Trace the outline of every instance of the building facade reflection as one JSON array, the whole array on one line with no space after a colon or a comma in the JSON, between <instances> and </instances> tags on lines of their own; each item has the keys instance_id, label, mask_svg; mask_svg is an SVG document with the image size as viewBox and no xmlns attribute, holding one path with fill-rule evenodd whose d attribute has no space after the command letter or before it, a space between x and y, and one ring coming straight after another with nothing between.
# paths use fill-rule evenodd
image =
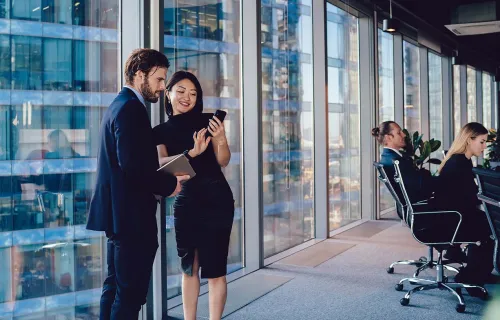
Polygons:
<instances>
[{"instance_id":1,"label":"building facade reflection","mask_svg":"<svg viewBox=\"0 0 500 320\"><path fill-rule=\"evenodd\" d=\"M41 0L19 1L8 0L0 2L0 268L0 319L97 319L104 266L101 234L86 231L87 210L94 186L97 150L97 140L102 113L118 91L118 28L119 0L87 1L63 0Z\"/></svg>"}]
</instances>

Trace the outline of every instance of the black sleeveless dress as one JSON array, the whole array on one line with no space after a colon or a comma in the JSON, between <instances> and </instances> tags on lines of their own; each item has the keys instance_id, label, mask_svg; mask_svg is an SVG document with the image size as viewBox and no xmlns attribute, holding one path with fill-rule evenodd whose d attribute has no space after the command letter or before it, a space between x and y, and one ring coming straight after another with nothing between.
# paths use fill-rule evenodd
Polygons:
<instances>
[{"instance_id":1,"label":"black sleeveless dress","mask_svg":"<svg viewBox=\"0 0 500 320\"><path fill-rule=\"evenodd\" d=\"M211 142L204 152L191 160L191 164L197 175L183 184L182 190L176 198L174 204L174 222L178 255L181 260L182 271L191 276L193 272L194 253L197 249L202 278L216 278L226 275L226 269L230 234L232 228L234 213L234 201L232 192L218 164L212 144ZM213 113L199 113L189 112L170 117L168 121L155 127L153 130L157 145L165 144L169 156L180 154L194 147L193 133L207 127Z\"/></svg>"}]
</instances>

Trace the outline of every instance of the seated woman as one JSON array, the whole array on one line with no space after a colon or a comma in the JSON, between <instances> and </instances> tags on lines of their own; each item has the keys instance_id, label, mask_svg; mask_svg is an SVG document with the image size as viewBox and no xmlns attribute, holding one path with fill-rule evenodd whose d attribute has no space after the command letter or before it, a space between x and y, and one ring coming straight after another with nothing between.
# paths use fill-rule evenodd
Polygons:
<instances>
[{"instance_id":1,"label":"seated woman","mask_svg":"<svg viewBox=\"0 0 500 320\"><path fill-rule=\"evenodd\" d=\"M446 210L455 210L461 213L462 221L455 240L461 242L471 242L482 241L480 246L473 245L469 246L467 257L468 264L456 277L456 282L484 285L493 268L493 242L490 238L491 232L486 216L478 207L480 203L477 197L478 190L472 170L473 166L471 156L480 156L486 147L488 131L484 126L478 123L473 122L467 124L463 127L447 153L438 170L439 174L439 187L434 194L435 207Z\"/></svg>"}]
</instances>

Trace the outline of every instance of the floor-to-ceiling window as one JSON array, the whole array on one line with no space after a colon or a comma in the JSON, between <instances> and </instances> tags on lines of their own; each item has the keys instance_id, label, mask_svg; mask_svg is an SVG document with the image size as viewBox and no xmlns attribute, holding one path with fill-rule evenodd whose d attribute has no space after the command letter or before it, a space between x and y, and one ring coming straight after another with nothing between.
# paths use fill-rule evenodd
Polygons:
<instances>
[{"instance_id":1,"label":"floor-to-ceiling window","mask_svg":"<svg viewBox=\"0 0 500 320\"><path fill-rule=\"evenodd\" d=\"M313 205L314 199L313 124L312 13L311 1L294 0L263 1L261 2L262 84L262 122L263 180L262 193L264 209L263 215L264 241L264 257L268 257L313 238L314 222Z\"/></svg>"},{"instance_id":2,"label":"floor-to-ceiling window","mask_svg":"<svg viewBox=\"0 0 500 320\"><path fill-rule=\"evenodd\" d=\"M411 133L417 131L421 132L421 117L420 94L420 76L419 47L410 43L404 40L403 45L404 73L404 128L408 130Z\"/></svg>"},{"instance_id":3,"label":"floor-to-ceiling window","mask_svg":"<svg viewBox=\"0 0 500 320\"><path fill-rule=\"evenodd\" d=\"M116 95L120 81L118 77L119 33L118 28L119 0L89 1L34 0L18 1L0 1L0 16L5 19L0 24L0 273L0 319L97 319L99 314L99 302L105 267L104 239L100 233L85 230L88 209L95 182L97 142L101 117L105 109Z\"/></svg>"},{"instance_id":4,"label":"floor-to-ceiling window","mask_svg":"<svg viewBox=\"0 0 500 320\"><path fill-rule=\"evenodd\" d=\"M169 71L169 75L178 70L186 70L192 72L198 77L203 90L204 112L213 112L219 108L228 112L224 122L228 143L232 154L230 164L222 170L231 187L235 201L235 214L230 241L228 259L228 273L242 267L243 260L242 255L242 198L243 190L241 174L242 170L241 137L240 68L240 52L239 48L240 36L240 0L226 0L210 1L164 0L164 51L172 63ZM181 271L176 248L172 206L174 199L169 199L166 204L167 218L167 228L166 232L167 254L166 258L168 298L181 293Z\"/></svg>"},{"instance_id":5,"label":"floor-to-ceiling window","mask_svg":"<svg viewBox=\"0 0 500 320\"><path fill-rule=\"evenodd\" d=\"M329 148L329 221L330 231L361 218L360 183L360 126L359 81L359 51L358 18L338 8L327 2L327 55L328 95L328 126Z\"/></svg>"},{"instance_id":6,"label":"floor-to-ceiling window","mask_svg":"<svg viewBox=\"0 0 500 320\"><path fill-rule=\"evenodd\" d=\"M393 35L389 33L386 33L381 30L378 30L378 58L379 64L378 68L379 72L379 122L390 121L395 121L394 92L394 52ZM394 201L384 184L380 183L380 211L395 207L394 206Z\"/></svg>"},{"instance_id":7,"label":"floor-to-ceiling window","mask_svg":"<svg viewBox=\"0 0 500 320\"><path fill-rule=\"evenodd\" d=\"M453 127L454 137L458 137L457 136L461 128L461 86L460 65L453 65Z\"/></svg>"},{"instance_id":8,"label":"floor-to-ceiling window","mask_svg":"<svg viewBox=\"0 0 500 320\"><path fill-rule=\"evenodd\" d=\"M440 56L429 51L428 56L428 69L429 91L429 122L430 136L424 140L433 139L443 142L444 137L443 132L443 110L442 99L443 95L442 80L442 70L441 66L442 62ZM431 157L441 159L443 158L442 147L432 154ZM431 171L433 172L437 170L438 166L431 164Z\"/></svg>"},{"instance_id":9,"label":"floor-to-ceiling window","mask_svg":"<svg viewBox=\"0 0 500 320\"><path fill-rule=\"evenodd\" d=\"M467 122L477 122L477 117L476 94L476 70L468 65L467 70L467 78L466 76L467 82Z\"/></svg>"},{"instance_id":10,"label":"floor-to-ceiling window","mask_svg":"<svg viewBox=\"0 0 500 320\"><path fill-rule=\"evenodd\" d=\"M484 72L482 74L482 95L483 109L482 107L483 113L483 125L489 129L493 128L494 123L492 117L492 77L488 73Z\"/></svg>"}]
</instances>

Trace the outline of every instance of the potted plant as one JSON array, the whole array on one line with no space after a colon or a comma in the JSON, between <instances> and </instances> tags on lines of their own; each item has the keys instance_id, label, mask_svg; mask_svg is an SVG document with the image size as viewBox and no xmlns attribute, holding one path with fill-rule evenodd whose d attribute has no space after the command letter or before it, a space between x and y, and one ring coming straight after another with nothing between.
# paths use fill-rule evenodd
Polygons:
<instances>
[{"instance_id":1,"label":"potted plant","mask_svg":"<svg viewBox=\"0 0 500 320\"><path fill-rule=\"evenodd\" d=\"M484 163L484 166L493 170L500 170L500 139L497 139L497 131L493 129L489 130L488 138L487 142L489 143L487 149L486 155Z\"/></svg>"},{"instance_id":2,"label":"potted plant","mask_svg":"<svg viewBox=\"0 0 500 320\"><path fill-rule=\"evenodd\" d=\"M436 151L441 147L441 141L435 139L431 139L428 141L423 141L423 135L420 135L418 131L417 131L410 135L409 130L405 129L403 131L406 135L405 139L406 145L405 150L405 154L413 159L414 166L422 170L423 165L428 163L437 165L441 164L441 160L436 158L430 158L431 154Z\"/></svg>"}]
</instances>

